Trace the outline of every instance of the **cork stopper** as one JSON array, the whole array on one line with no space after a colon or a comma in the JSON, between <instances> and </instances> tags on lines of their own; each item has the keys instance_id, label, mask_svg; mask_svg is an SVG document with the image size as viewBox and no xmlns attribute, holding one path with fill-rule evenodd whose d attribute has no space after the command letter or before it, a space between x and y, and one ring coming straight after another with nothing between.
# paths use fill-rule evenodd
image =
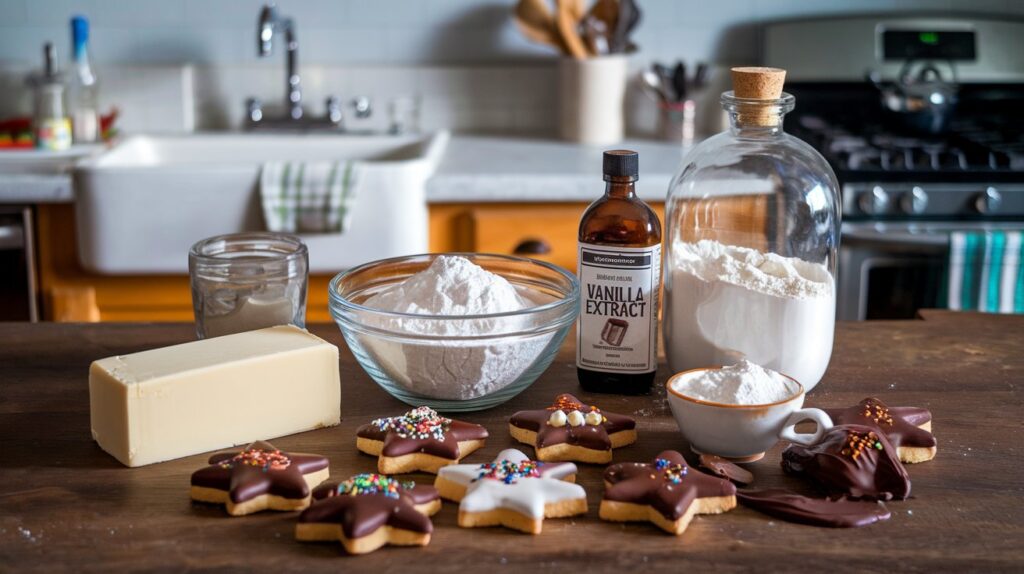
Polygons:
<instances>
[{"instance_id":1,"label":"cork stopper","mask_svg":"<svg viewBox=\"0 0 1024 574\"><path fill-rule=\"evenodd\" d=\"M786 71L778 68L760 67L737 67L730 69L733 83L733 95L737 98L753 100L776 100L781 98L785 79ZM779 114L767 106L746 105L742 104L739 107L740 116L737 121L749 126L773 126L779 124Z\"/></svg>"}]
</instances>

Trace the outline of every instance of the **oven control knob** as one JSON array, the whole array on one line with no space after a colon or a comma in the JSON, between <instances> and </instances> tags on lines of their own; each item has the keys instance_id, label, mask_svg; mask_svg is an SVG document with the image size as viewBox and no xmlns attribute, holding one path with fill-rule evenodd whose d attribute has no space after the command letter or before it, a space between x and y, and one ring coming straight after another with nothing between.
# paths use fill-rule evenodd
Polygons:
<instances>
[{"instance_id":1,"label":"oven control knob","mask_svg":"<svg viewBox=\"0 0 1024 574\"><path fill-rule=\"evenodd\" d=\"M918 186L914 186L911 191L904 194L900 197L899 205L901 210L905 213L911 215L919 215L924 213L927 207L929 198L924 189Z\"/></svg>"},{"instance_id":2,"label":"oven control knob","mask_svg":"<svg viewBox=\"0 0 1024 574\"><path fill-rule=\"evenodd\" d=\"M983 214L993 214L999 211L1002 203L1002 197L998 190L994 187L988 187L985 191L978 194L975 199L974 206L978 213Z\"/></svg>"},{"instance_id":3,"label":"oven control knob","mask_svg":"<svg viewBox=\"0 0 1024 574\"><path fill-rule=\"evenodd\" d=\"M861 211L866 214L873 215L883 214L887 210L890 201L888 193L880 186L874 186L872 190L863 192L858 196L858 205Z\"/></svg>"}]
</instances>

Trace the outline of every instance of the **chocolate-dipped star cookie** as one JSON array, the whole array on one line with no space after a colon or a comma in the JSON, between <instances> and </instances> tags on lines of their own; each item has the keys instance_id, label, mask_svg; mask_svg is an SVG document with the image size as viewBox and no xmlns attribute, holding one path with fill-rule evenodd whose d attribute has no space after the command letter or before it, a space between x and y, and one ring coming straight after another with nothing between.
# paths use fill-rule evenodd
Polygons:
<instances>
[{"instance_id":1,"label":"chocolate-dipped star cookie","mask_svg":"<svg viewBox=\"0 0 1024 574\"><path fill-rule=\"evenodd\" d=\"M835 425L826 431L819 442L811 446L791 444L782 453L782 467L788 473L807 476L829 492L843 495L853 499L867 499L880 500L903 499L910 495L911 483L905 469L899 460L895 448L877 427L851 424Z\"/></svg>"},{"instance_id":2,"label":"chocolate-dipped star cookie","mask_svg":"<svg viewBox=\"0 0 1024 574\"><path fill-rule=\"evenodd\" d=\"M612 450L636 442L635 420L627 416L603 411L595 406L584 404L573 395L563 394L556 397L554 404L544 409L517 412L510 419L510 433L517 441L534 446L538 461L575 461L600 464L610 462L612 458Z\"/></svg>"},{"instance_id":3,"label":"chocolate-dipped star cookie","mask_svg":"<svg viewBox=\"0 0 1024 574\"><path fill-rule=\"evenodd\" d=\"M383 474L398 474L420 471L436 473L440 467L459 462L463 457L484 446L488 433L483 426L442 417L431 408L423 406L412 410L401 416L377 419L357 429L357 449L367 454L378 456L378 471Z\"/></svg>"},{"instance_id":4,"label":"chocolate-dipped star cookie","mask_svg":"<svg viewBox=\"0 0 1024 574\"><path fill-rule=\"evenodd\" d=\"M937 449L937 443L931 432L931 413L925 409L913 407L888 407L879 399L871 397L863 400L854 406L843 409L824 409L835 424L857 424L874 427L881 431L897 450L900 461L904 463L917 463L934 459Z\"/></svg>"},{"instance_id":5,"label":"chocolate-dipped star cookie","mask_svg":"<svg viewBox=\"0 0 1024 574\"><path fill-rule=\"evenodd\" d=\"M604 477L606 489L601 503L599 515L602 520L619 522L632 521L650 521L670 534L680 535L685 531L694 514L719 514L736 507L736 488L730 481L705 474L689 466L678 451L665 450L651 463L621 463L610 466L606 471Z\"/></svg>"},{"instance_id":6,"label":"chocolate-dipped star cookie","mask_svg":"<svg viewBox=\"0 0 1024 574\"><path fill-rule=\"evenodd\" d=\"M286 511L299 510L309 506L311 499L311 489L329 477L328 458L318 455L282 452L269 443L258 440L239 452L228 452L215 454L209 458L210 465L193 473L191 477L191 498L199 502L224 504L228 513L233 516L240 516L268 509Z\"/></svg>"},{"instance_id":7,"label":"chocolate-dipped star cookie","mask_svg":"<svg viewBox=\"0 0 1024 574\"><path fill-rule=\"evenodd\" d=\"M440 509L441 503L436 488L399 480L378 474L365 473L356 475L339 484L324 484L313 492L315 502L300 515L295 534L297 541L340 541L349 554L362 554L371 552L385 545L424 546L429 543L433 527L430 517Z\"/></svg>"},{"instance_id":8,"label":"chocolate-dipped star cookie","mask_svg":"<svg viewBox=\"0 0 1024 574\"><path fill-rule=\"evenodd\" d=\"M586 494L582 487L573 483L577 469L573 463L547 463L532 461L523 453L515 449L505 449L492 462L485 464L463 464L444 467L438 473L435 486L443 498L460 502L458 524L466 528L502 525L515 530L539 535L545 518L565 517L583 514L587 511Z\"/></svg>"}]
</instances>

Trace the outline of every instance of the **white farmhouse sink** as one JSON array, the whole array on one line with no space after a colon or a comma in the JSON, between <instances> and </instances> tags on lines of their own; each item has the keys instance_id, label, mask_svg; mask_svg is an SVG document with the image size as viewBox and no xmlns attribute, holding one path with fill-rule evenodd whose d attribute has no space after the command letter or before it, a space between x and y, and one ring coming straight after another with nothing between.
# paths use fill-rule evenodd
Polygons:
<instances>
[{"instance_id":1,"label":"white farmhouse sink","mask_svg":"<svg viewBox=\"0 0 1024 574\"><path fill-rule=\"evenodd\" d=\"M135 136L126 139L109 151L79 164L75 171L77 231L80 261L89 271L106 274L179 274L188 272L188 250L195 241L218 234L265 229L257 189L262 163L274 160L304 161L354 159L366 161L353 203L351 222L344 234L301 235L308 247L311 273L332 273L373 259L427 252L427 212L424 184L436 168L448 140L446 131L424 136L368 136L285 134L204 134L180 136Z\"/></svg>"}]
</instances>

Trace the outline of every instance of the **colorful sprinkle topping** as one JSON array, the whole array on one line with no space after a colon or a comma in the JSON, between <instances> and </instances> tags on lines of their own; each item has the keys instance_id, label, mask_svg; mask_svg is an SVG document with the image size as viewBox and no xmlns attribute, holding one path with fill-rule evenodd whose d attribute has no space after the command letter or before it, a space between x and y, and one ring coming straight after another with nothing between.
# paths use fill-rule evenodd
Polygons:
<instances>
[{"instance_id":1,"label":"colorful sprinkle topping","mask_svg":"<svg viewBox=\"0 0 1024 574\"><path fill-rule=\"evenodd\" d=\"M578 410L582 412L592 411L593 412L600 412L600 409L595 406L591 406L587 410L582 403L570 399L563 395L561 395L556 398L556 402L545 410L560 410L567 411Z\"/></svg>"},{"instance_id":2,"label":"colorful sprinkle topping","mask_svg":"<svg viewBox=\"0 0 1024 574\"><path fill-rule=\"evenodd\" d=\"M435 411L429 407L423 406L412 410L401 416L376 419L370 423L382 432L393 431L400 437L421 440L431 439L443 441L452 421L448 418L442 417Z\"/></svg>"},{"instance_id":3,"label":"colorful sprinkle topping","mask_svg":"<svg viewBox=\"0 0 1024 574\"><path fill-rule=\"evenodd\" d=\"M540 478L538 462L530 460L515 463L506 459L499 462L494 462L480 465L478 477L473 481L484 479L488 479L497 480L509 484L515 484L519 478Z\"/></svg>"},{"instance_id":4,"label":"colorful sprinkle topping","mask_svg":"<svg viewBox=\"0 0 1024 574\"><path fill-rule=\"evenodd\" d=\"M850 456L855 460L862 454L865 449L872 449L883 450L883 446L877 435L873 432L864 433L848 432L846 445L840 452L845 456Z\"/></svg>"},{"instance_id":5,"label":"colorful sprinkle topping","mask_svg":"<svg viewBox=\"0 0 1024 574\"><path fill-rule=\"evenodd\" d=\"M876 402L870 402L865 405L862 416L872 420L876 423L883 423L891 426L894 422L890 414L888 408Z\"/></svg>"},{"instance_id":6,"label":"colorful sprinkle topping","mask_svg":"<svg viewBox=\"0 0 1024 574\"><path fill-rule=\"evenodd\" d=\"M411 481L401 481L387 476L374 473L361 473L353 476L337 485L335 491L337 495L353 495L351 496L381 494L390 498L398 498L402 490L409 490L415 487L415 483Z\"/></svg>"},{"instance_id":7,"label":"colorful sprinkle topping","mask_svg":"<svg viewBox=\"0 0 1024 574\"><path fill-rule=\"evenodd\" d=\"M663 476L665 480L674 484L680 484L688 472L688 467L682 464L676 464L666 459L660 458L655 460L655 469L663 472Z\"/></svg>"},{"instance_id":8,"label":"colorful sprinkle topping","mask_svg":"<svg viewBox=\"0 0 1024 574\"><path fill-rule=\"evenodd\" d=\"M291 460L279 450L268 451L258 448L253 448L242 451L230 459L220 463L220 467L224 469L231 469L237 464L261 467L264 472L271 470L284 470L290 466Z\"/></svg>"}]
</instances>

